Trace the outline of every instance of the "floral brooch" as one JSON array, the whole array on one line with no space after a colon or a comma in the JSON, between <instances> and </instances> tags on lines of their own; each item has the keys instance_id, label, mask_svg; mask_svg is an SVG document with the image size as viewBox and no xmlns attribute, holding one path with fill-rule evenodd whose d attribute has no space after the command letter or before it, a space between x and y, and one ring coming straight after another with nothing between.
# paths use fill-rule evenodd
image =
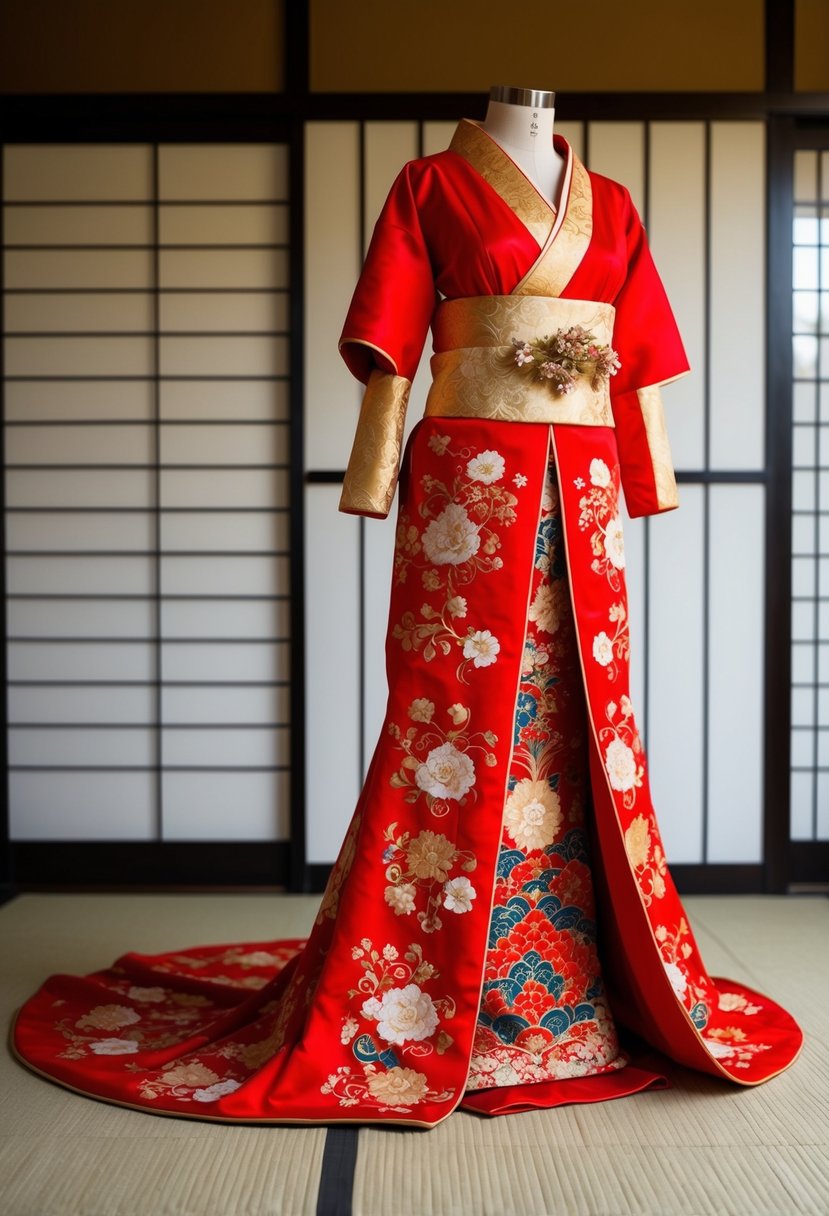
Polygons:
<instances>
[{"instance_id":1,"label":"floral brooch","mask_svg":"<svg viewBox=\"0 0 829 1216\"><path fill-rule=\"evenodd\" d=\"M524 372L533 374L535 379L549 382L550 387L559 395L573 391L578 376L589 376L591 388L596 392L610 376L617 374L621 364L615 351L608 345L598 343L594 334L579 326L574 326L567 330L558 330L554 334L527 341L514 337L510 340L515 349L514 363Z\"/></svg>"}]
</instances>

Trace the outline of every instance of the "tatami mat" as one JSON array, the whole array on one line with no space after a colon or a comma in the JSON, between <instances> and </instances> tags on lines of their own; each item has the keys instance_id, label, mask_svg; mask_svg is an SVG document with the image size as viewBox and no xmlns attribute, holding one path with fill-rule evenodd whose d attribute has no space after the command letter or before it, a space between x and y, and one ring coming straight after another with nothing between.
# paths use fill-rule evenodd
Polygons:
<instances>
[{"instance_id":1,"label":"tatami mat","mask_svg":"<svg viewBox=\"0 0 829 1216\"><path fill-rule=\"evenodd\" d=\"M326 1128L237 1128L164 1118L98 1103L53 1086L5 1056L0 1067L0 1203L6 1216L297 1216L354 1212L355 1216L624 1216L829 1214L829 900L810 898L700 897L685 900L710 970L768 991L794 1012L808 1032L804 1052L792 1069L766 1085L748 1091L674 1068L674 1088L595 1105L565 1107L488 1120L460 1111L433 1130L360 1129L352 1205L330 1177L322 1192L334 1206L318 1205ZM127 948L151 952L202 943L298 936L308 931L318 903L316 896L200 895L26 895L0 909L2 993L6 1017L52 971L84 972L106 965Z\"/></svg>"}]
</instances>

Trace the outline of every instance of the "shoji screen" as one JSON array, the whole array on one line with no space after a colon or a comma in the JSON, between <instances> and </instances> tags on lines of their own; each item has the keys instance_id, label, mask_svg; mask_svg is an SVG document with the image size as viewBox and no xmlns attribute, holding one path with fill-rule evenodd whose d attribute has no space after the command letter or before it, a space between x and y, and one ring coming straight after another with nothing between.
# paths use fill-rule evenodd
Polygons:
<instances>
[{"instance_id":1,"label":"shoji screen","mask_svg":"<svg viewBox=\"0 0 829 1216\"><path fill-rule=\"evenodd\" d=\"M288 549L287 154L281 145L145 145L7 146L4 151L4 361L11 831L15 840L278 840L288 836Z\"/></svg>"},{"instance_id":2,"label":"shoji screen","mask_svg":"<svg viewBox=\"0 0 829 1216\"><path fill-rule=\"evenodd\" d=\"M829 840L829 443L829 205L829 151L803 149L796 152L794 169L793 292L793 439L792 648L791 840L811 843Z\"/></svg>"},{"instance_id":3,"label":"shoji screen","mask_svg":"<svg viewBox=\"0 0 829 1216\"><path fill-rule=\"evenodd\" d=\"M668 422L681 481L681 509L658 519L628 523L635 704L650 747L653 785L670 859L680 864L753 863L761 861L764 584L764 133L761 123L699 122L565 123L558 127L592 168L627 183L643 215L688 348L694 375L665 389ZM406 159L446 147L455 124L310 123L307 140L307 455L309 743L309 860L333 860L382 722L385 692L383 642L394 522L358 521L337 514L337 472L346 465L360 394L334 353L366 240L391 180ZM410 403L410 425L421 412L429 374L425 356ZM336 618L329 614L333 587L338 600Z\"/></svg>"}]
</instances>

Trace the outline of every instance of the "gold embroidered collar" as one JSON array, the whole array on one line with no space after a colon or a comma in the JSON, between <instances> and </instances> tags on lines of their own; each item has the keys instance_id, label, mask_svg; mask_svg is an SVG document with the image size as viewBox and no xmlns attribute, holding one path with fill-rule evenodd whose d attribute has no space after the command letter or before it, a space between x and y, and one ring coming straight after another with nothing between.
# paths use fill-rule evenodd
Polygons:
<instances>
[{"instance_id":1,"label":"gold embroidered collar","mask_svg":"<svg viewBox=\"0 0 829 1216\"><path fill-rule=\"evenodd\" d=\"M592 234L592 188L587 170L566 141L557 136L561 149L567 155L558 213L495 140L489 136L479 123L462 118L452 138L449 149L464 158L514 212L542 248L532 267L513 290L513 294L557 296L564 290L587 251Z\"/></svg>"}]
</instances>

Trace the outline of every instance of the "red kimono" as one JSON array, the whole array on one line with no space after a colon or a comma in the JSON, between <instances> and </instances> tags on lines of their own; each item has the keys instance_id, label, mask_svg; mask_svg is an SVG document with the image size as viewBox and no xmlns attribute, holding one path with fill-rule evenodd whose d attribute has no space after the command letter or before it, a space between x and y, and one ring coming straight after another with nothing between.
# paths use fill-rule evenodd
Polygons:
<instances>
[{"instance_id":1,"label":"red kimono","mask_svg":"<svg viewBox=\"0 0 829 1216\"><path fill-rule=\"evenodd\" d=\"M671 509L678 504L657 386L687 371L684 351L637 214L624 187L586 170L558 136L568 167L556 212L476 123L462 122L448 151L405 165L378 221L340 344L347 363L368 384L341 509L382 517L394 493L406 398L431 323L435 348L430 399L403 457L387 652L389 695L386 719L363 790L308 940L213 946L154 956L125 954L109 969L84 978L54 976L20 1009L13 1032L14 1050L29 1067L78 1092L157 1113L231 1121L287 1123L373 1122L432 1127L459 1106L492 1114L620 1096L664 1081L630 1060L624 1029L685 1065L750 1086L786 1069L800 1049L802 1033L786 1010L740 983L708 976L666 865L649 792L646 761L629 696L629 647L620 490L632 517Z\"/></svg>"}]
</instances>

